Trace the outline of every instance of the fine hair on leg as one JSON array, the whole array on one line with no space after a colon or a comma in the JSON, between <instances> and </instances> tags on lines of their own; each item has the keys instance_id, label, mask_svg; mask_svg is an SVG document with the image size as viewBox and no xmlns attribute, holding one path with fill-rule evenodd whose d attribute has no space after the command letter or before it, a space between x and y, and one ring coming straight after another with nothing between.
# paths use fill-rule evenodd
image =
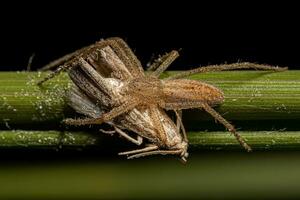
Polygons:
<instances>
[{"instance_id":1,"label":"fine hair on leg","mask_svg":"<svg viewBox=\"0 0 300 200\"><path fill-rule=\"evenodd\" d=\"M267 65L263 64L259 64L247 62L242 62L240 63L225 64L217 65L211 65L200 67L190 70L176 74L167 78L166 79L166 80L173 79L177 79L182 78L198 73L214 72L219 71L223 71L239 69L252 69L261 70L280 71L284 71L288 69L287 67L282 67Z\"/></svg>"},{"instance_id":2,"label":"fine hair on leg","mask_svg":"<svg viewBox=\"0 0 300 200\"><path fill-rule=\"evenodd\" d=\"M112 37L114 38L110 38L107 40L112 40L116 42L118 44L119 48L120 48L124 51L126 55L131 61L135 66L141 70L143 69L141 64L137 57L135 55L132 51L131 49L123 39L116 37Z\"/></svg>"},{"instance_id":3,"label":"fine hair on leg","mask_svg":"<svg viewBox=\"0 0 300 200\"><path fill-rule=\"evenodd\" d=\"M204 103L201 107L202 108L208 113L215 119L220 123L224 125L228 130L229 131L234 135L237 140L248 152L252 151L251 147L248 145L240 135L241 134L238 134L233 126L217 112L207 104Z\"/></svg>"},{"instance_id":4,"label":"fine hair on leg","mask_svg":"<svg viewBox=\"0 0 300 200\"><path fill-rule=\"evenodd\" d=\"M134 77L139 77L144 75L144 72L142 66L140 62L131 50L124 41L120 38L114 37L116 38L110 38L105 41L109 42L109 46L113 49L121 60L131 72L132 73Z\"/></svg>"},{"instance_id":5,"label":"fine hair on leg","mask_svg":"<svg viewBox=\"0 0 300 200\"><path fill-rule=\"evenodd\" d=\"M140 74L142 74L142 70L141 65L138 60L131 51L130 49L121 38L110 38L106 40L101 40L97 42L96 43L78 50L72 53L66 55L58 59L53 61L40 69L40 71L50 70L51 69L57 66L59 66L55 71L51 73L42 80L36 84L41 85L45 82L51 79L57 75L62 71L70 69L73 65L72 63L76 61L76 59L83 58L85 54L88 54L92 52L97 49L102 48L106 46L110 46L118 55L124 63L125 64L132 70L135 75ZM138 70L137 71L135 67L131 67L132 65L136 66L140 69Z\"/></svg>"},{"instance_id":6,"label":"fine hair on leg","mask_svg":"<svg viewBox=\"0 0 300 200\"><path fill-rule=\"evenodd\" d=\"M225 127L235 136L237 140L248 152L252 151L251 147L246 143L242 137L238 134L233 126L217 112L211 107L206 103L200 102L179 102L175 103L167 103L165 109L170 110L178 110L182 109L201 108L209 114L220 123Z\"/></svg>"},{"instance_id":7,"label":"fine hair on leg","mask_svg":"<svg viewBox=\"0 0 300 200\"><path fill-rule=\"evenodd\" d=\"M38 84L39 86L43 84L45 82L53 78L59 74L63 71L64 71L70 68L71 67L67 65L63 65L59 67L55 70L56 71L51 72L43 79L37 82L37 86Z\"/></svg>"},{"instance_id":8,"label":"fine hair on leg","mask_svg":"<svg viewBox=\"0 0 300 200\"><path fill-rule=\"evenodd\" d=\"M163 73L170 65L179 55L178 51L177 51L174 50L169 53L165 54L165 55L154 62L146 71L155 70L150 74L156 77L159 77L161 73Z\"/></svg>"},{"instance_id":9,"label":"fine hair on leg","mask_svg":"<svg viewBox=\"0 0 300 200\"><path fill-rule=\"evenodd\" d=\"M100 48L100 47L107 46L107 42L103 40L104 41L100 41L95 44L85 47L72 53L66 55L56 60L55 60L41 68L39 71L44 71L49 70L58 66L59 66L57 69L49 74L43 79L39 81L38 81L37 85L41 85L45 82L53 78L59 74L61 72L69 69L73 67L72 63L69 63L78 56L85 51L86 51L91 48L96 46Z\"/></svg>"},{"instance_id":10,"label":"fine hair on leg","mask_svg":"<svg viewBox=\"0 0 300 200\"><path fill-rule=\"evenodd\" d=\"M79 50L78 50L74 52L64 55L64 56L57 59L51 62L44 66L40 69L39 70L39 71L43 71L50 70L56 67L61 65L66 62L70 60L79 54L80 51L81 53L83 49L86 49L84 48Z\"/></svg>"},{"instance_id":11,"label":"fine hair on leg","mask_svg":"<svg viewBox=\"0 0 300 200\"><path fill-rule=\"evenodd\" d=\"M67 62L78 56L88 50L95 47L99 47L107 45L105 40L100 40L95 43L88 46L82 47L82 48L71 53L69 53L53 61L52 61L44 66L40 69L39 70L39 71L43 71L50 70L58 66L62 65Z\"/></svg>"}]
</instances>

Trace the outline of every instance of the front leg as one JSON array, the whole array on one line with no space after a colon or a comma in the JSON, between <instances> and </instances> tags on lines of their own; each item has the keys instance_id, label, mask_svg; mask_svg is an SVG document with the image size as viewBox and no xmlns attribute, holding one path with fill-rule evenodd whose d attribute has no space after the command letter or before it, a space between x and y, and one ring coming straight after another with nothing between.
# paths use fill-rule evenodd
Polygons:
<instances>
[{"instance_id":1,"label":"front leg","mask_svg":"<svg viewBox=\"0 0 300 200\"><path fill-rule=\"evenodd\" d=\"M100 41L95 44L85 47L72 53L66 55L51 62L40 69L40 71L44 71L52 69L58 66L59 66L57 69L49 74L43 79L38 82L37 85L41 85L45 82L53 78L59 74L60 72L65 71L73 67L72 66L70 63L72 59L73 60L74 59L89 49L96 46L100 48L104 47L108 45L109 45L107 41L103 40L104 41Z\"/></svg>"},{"instance_id":2,"label":"front leg","mask_svg":"<svg viewBox=\"0 0 300 200\"><path fill-rule=\"evenodd\" d=\"M60 66L54 71L49 73L46 77L36 83L38 84L36 85L40 86L45 82L53 78L58 75L63 71L65 71L69 69L70 68L72 67L68 65L62 65Z\"/></svg>"},{"instance_id":3,"label":"front leg","mask_svg":"<svg viewBox=\"0 0 300 200\"><path fill-rule=\"evenodd\" d=\"M106 40L101 40L97 42L96 43L86 47L84 47L72 53L66 55L51 62L40 69L40 71L44 71L52 69L56 67L58 67L56 70L47 75L44 79L40 80L37 84L40 85L56 76L61 72L69 69L73 67L72 63L79 59L79 58L83 58L88 54L99 49L109 46L114 50L124 63L127 63L133 74L138 75L142 74L142 69L141 65L130 49L126 44L124 41L119 38L110 38Z\"/></svg>"},{"instance_id":4,"label":"front leg","mask_svg":"<svg viewBox=\"0 0 300 200\"><path fill-rule=\"evenodd\" d=\"M50 70L56 67L63 65L74 58L75 58L82 54L90 49L97 47L98 48L102 48L109 45L110 43L109 41L105 40L101 40L97 42L88 46L86 46L71 53L65 55L43 66L39 71L43 71Z\"/></svg>"}]
</instances>

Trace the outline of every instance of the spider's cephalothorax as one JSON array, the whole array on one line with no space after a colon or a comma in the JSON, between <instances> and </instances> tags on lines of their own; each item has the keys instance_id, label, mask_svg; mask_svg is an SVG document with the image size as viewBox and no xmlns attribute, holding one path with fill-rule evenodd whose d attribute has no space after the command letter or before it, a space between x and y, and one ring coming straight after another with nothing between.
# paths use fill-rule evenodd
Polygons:
<instances>
[{"instance_id":1,"label":"spider's cephalothorax","mask_svg":"<svg viewBox=\"0 0 300 200\"><path fill-rule=\"evenodd\" d=\"M286 70L286 68L282 68L252 63L238 63L201 67L174 75L165 79L159 79L160 74L178 57L178 51L172 51L157 59L148 69L149 73L145 74L143 69L140 63L131 50L123 40L119 38L108 38L110 39L100 41L90 46L81 49L52 62L42 69L48 69L60 65L60 67L43 80L37 84L41 84L50 79L63 70L67 70L75 86L70 91L68 96L69 104L78 112L88 116L84 119L67 119L63 121L70 125L79 125L109 123L114 129L113 131L104 131L102 132L116 133L136 144L140 146L145 138L145 148L119 153L121 155L126 155L130 158L135 158L149 155L160 154L172 154L179 155L182 160L186 161L187 155L188 141L184 127L181 118L181 109L199 108L207 112L220 123L224 125L236 138L241 145L249 152L251 149L230 123L226 120L217 112L212 107L223 102L224 97L222 91L211 85L198 81L184 79L180 79L195 73L201 73L205 72L238 69L257 69L279 71ZM177 116L176 124L167 116L164 110L173 110ZM134 137L124 131L129 130L137 135Z\"/></svg>"},{"instance_id":2,"label":"spider's cephalothorax","mask_svg":"<svg viewBox=\"0 0 300 200\"><path fill-rule=\"evenodd\" d=\"M142 102L147 105L152 104L159 104L164 102L163 98L162 100L163 94L163 86L161 80L155 77L149 76L143 76L145 77L140 77L132 80L126 85L125 86L125 91L126 89L128 95L134 97L139 98L141 102Z\"/></svg>"}]
</instances>

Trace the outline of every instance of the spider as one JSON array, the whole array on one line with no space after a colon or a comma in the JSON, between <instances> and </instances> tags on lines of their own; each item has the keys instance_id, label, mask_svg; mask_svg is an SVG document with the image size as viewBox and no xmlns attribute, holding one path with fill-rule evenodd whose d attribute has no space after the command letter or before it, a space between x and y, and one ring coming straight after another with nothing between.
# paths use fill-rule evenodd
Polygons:
<instances>
[{"instance_id":1,"label":"spider","mask_svg":"<svg viewBox=\"0 0 300 200\"><path fill-rule=\"evenodd\" d=\"M76 51L50 63L43 68L44 70L59 66L56 70L38 83L39 85L55 76L63 70L68 70L69 75L75 85L70 91L68 95L69 104L78 112L88 116L83 119L65 119L64 123L70 125L86 125L108 123L115 129L110 133L118 133L130 141L138 145L142 144L144 139L148 140L146 146L140 149L118 153L121 155L127 155L128 159L157 154L172 154L179 155L182 161L186 161L188 154L188 138L182 122L182 109L201 109L210 114L215 120L224 125L235 137L242 147L248 151L252 149L237 132L233 126L216 111L211 107L221 104L224 100L223 92L218 88L200 81L181 79L193 74L238 69L254 69L280 71L288 69L246 62L220 65L211 65L190 70L162 79L158 78L179 55L178 51L174 50L157 59L147 70L150 73L145 73L140 62L124 41L120 38L108 38ZM164 110L171 110L175 112L176 118L176 125L167 115ZM123 130L127 129L137 134L136 139Z\"/></svg>"}]
</instances>

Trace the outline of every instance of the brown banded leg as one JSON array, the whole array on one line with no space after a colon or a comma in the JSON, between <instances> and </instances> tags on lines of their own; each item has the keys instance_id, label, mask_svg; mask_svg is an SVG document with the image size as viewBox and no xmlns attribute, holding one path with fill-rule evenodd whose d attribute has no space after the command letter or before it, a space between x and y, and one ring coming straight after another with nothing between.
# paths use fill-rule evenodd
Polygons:
<instances>
[{"instance_id":1,"label":"brown banded leg","mask_svg":"<svg viewBox=\"0 0 300 200\"><path fill-rule=\"evenodd\" d=\"M266 65L253 63L247 62L243 62L239 63L226 64L216 65L210 65L197 68L183 72L176 74L165 79L167 80L172 79L176 79L183 78L189 76L193 74L200 73L213 72L220 71L224 71L240 69L254 69L261 70L280 71L284 71L288 69L287 67L282 67Z\"/></svg>"},{"instance_id":2,"label":"brown banded leg","mask_svg":"<svg viewBox=\"0 0 300 200\"><path fill-rule=\"evenodd\" d=\"M127 112L131 110L139 104L139 101L135 101L133 98L131 101L126 102L119 106L114 108L107 113L102 114L100 117L96 118L77 119L66 119L63 121L65 124L72 125L78 125L76 126L84 125L101 124L112 120L116 117Z\"/></svg>"},{"instance_id":3,"label":"brown banded leg","mask_svg":"<svg viewBox=\"0 0 300 200\"><path fill-rule=\"evenodd\" d=\"M161 73L165 71L176 58L178 58L179 54L178 51L177 51L174 50L169 53L168 53L161 57L155 60L153 64L151 64L147 71L153 71L151 75L156 76L154 77L159 77Z\"/></svg>"},{"instance_id":4,"label":"brown banded leg","mask_svg":"<svg viewBox=\"0 0 300 200\"><path fill-rule=\"evenodd\" d=\"M182 133L184 140L185 141L187 142L188 140L185 128L184 127L182 120L182 110L174 110L174 111L176 115L176 123L178 131L180 131L180 127L182 132Z\"/></svg>"}]
</instances>

